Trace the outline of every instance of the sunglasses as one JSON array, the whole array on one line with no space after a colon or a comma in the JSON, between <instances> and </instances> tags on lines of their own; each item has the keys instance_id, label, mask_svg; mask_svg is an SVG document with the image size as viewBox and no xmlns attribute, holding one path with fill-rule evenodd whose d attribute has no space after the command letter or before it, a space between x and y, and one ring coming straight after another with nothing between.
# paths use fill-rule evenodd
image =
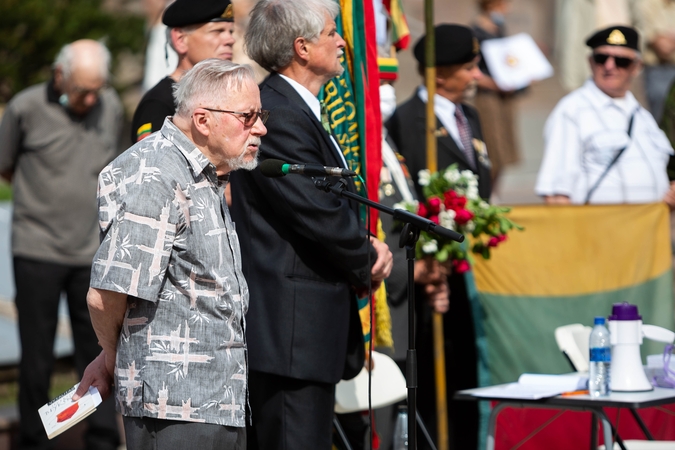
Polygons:
<instances>
[{"instance_id":1,"label":"sunglasses","mask_svg":"<svg viewBox=\"0 0 675 450\"><path fill-rule=\"evenodd\" d=\"M624 69L629 67L633 64L635 60L631 58L624 57L620 57L601 53L593 53L593 58L594 62L600 65L604 65L609 58L613 58L615 65L619 68L624 68Z\"/></svg>"},{"instance_id":2,"label":"sunglasses","mask_svg":"<svg viewBox=\"0 0 675 450\"><path fill-rule=\"evenodd\" d=\"M259 117L264 125L269 116L270 112L271 111L265 110L250 112L242 112L236 111L207 108L204 107L203 109L213 112L218 112L227 113L243 117L244 120L243 123L246 127L252 127L256 122Z\"/></svg>"}]
</instances>

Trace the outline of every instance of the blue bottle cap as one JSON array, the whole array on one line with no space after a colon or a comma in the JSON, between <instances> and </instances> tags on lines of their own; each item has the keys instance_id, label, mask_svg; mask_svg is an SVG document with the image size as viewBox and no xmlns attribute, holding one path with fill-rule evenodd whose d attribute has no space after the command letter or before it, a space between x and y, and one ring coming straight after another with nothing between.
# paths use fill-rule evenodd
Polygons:
<instances>
[{"instance_id":1,"label":"blue bottle cap","mask_svg":"<svg viewBox=\"0 0 675 450\"><path fill-rule=\"evenodd\" d=\"M594 325L604 325L605 323L605 318L599 316L594 318Z\"/></svg>"}]
</instances>

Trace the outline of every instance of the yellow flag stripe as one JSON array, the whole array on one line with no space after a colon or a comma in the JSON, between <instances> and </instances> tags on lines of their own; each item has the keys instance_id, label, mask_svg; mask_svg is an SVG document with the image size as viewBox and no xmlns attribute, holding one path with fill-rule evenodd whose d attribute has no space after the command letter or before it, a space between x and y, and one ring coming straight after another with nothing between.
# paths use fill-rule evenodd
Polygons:
<instances>
[{"instance_id":1,"label":"yellow flag stripe","mask_svg":"<svg viewBox=\"0 0 675 450\"><path fill-rule=\"evenodd\" d=\"M551 297L589 294L625 288L656 278L671 269L672 261L668 207L662 203L636 205L578 206L519 206L512 209L509 218L525 227L525 231L513 231L507 240L492 252L492 259L485 261L478 257L474 265L476 284L479 291L492 294Z\"/></svg>"},{"instance_id":2,"label":"yellow flag stripe","mask_svg":"<svg viewBox=\"0 0 675 450\"><path fill-rule=\"evenodd\" d=\"M150 123L145 123L138 128L136 133L137 137L137 141L139 141L144 138L152 132L152 124Z\"/></svg>"}]
</instances>

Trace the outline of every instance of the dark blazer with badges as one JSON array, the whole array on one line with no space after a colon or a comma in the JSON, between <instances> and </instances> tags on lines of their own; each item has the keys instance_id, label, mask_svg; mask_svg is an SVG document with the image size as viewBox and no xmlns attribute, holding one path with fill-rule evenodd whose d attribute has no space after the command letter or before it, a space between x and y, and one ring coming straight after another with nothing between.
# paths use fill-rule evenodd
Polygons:
<instances>
[{"instance_id":1,"label":"dark blazer with badges","mask_svg":"<svg viewBox=\"0 0 675 450\"><path fill-rule=\"evenodd\" d=\"M417 190L418 198L423 198L422 190L418 183L418 172L427 168L426 153L426 105L415 92L410 99L398 107L386 126L400 153L404 156ZM479 175L479 195L488 201L491 193L491 182L489 162L485 148L477 110L463 103L462 107L472 132L476 154L477 170L471 168L463 152L447 132L437 138L437 149L438 169L442 170L454 163L458 164L459 170L471 170ZM440 130L443 124L437 119L436 129Z\"/></svg>"},{"instance_id":2,"label":"dark blazer with badges","mask_svg":"<svg viewBox=\"0 0 675 450\"><path fill-rule=\"evenodd\" d=\"M267 178L257 169L250 172L241 170L232 174L232 212L241 245L243 269L250 291L250 307L246 315L249 362L251 370L311 381L335 383L342 378L352 378L362 369L364 357L363 335L352 286L365 287L376 256L358 216L358 206L340 197L316 189L310 176L290 175L280 178ZM337 150L319 121L293 87L277 74L272 74L261 85L262 108L270 111L266 136L262 137L260 160L272 158L292 163L317 163L328 166L342 166Z\"/></svg>"}]
</instances>

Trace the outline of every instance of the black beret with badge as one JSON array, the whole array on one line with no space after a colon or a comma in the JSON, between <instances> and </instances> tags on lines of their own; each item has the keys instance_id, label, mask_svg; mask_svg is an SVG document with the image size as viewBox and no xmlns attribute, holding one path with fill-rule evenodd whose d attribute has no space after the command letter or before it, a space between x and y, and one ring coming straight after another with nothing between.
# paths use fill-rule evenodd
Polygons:
<instances>
[{"instance_id":1,"label":"black beret with badge","mask_svg":"<svg viewBox=\"0 0 675 450\"><path fill-rule=\"evenodd\" d=\"M637 31L633 28L625 26L614 26L598 31L586 40L586 45L594 49L598 47L607 45L616 46L620 46L630 48L634 50L639 50L639 36Z\"/></svg>"},{"instance_id":2,"label":"black beret with badge","mask_svg":"<svg viewBox=\"0 0 675 450\"><path fill-rule=\"evenodd\" d=\"M234 22L233 6L229 0L177 0L165 10L161 21L168 27L172 28L177 27L181 27L210 22L222 22L220 21Z\"/></svg>"},{"instance_id":3,"label":"black beret with badge","mask_svg":"<svg viewBox=\"0 0 675 450\"><path fill-rule=\"evenodd\" d=\"M440 24L435 27L435 50L436 66L444 66L467 63L473 60L480 52L480 46L476 37L471 29L465 26L453 24ZM424 64L425 60L425 35L416 44L414 48L414 56L420 64Z\"/></svg>"}]
</instances>

